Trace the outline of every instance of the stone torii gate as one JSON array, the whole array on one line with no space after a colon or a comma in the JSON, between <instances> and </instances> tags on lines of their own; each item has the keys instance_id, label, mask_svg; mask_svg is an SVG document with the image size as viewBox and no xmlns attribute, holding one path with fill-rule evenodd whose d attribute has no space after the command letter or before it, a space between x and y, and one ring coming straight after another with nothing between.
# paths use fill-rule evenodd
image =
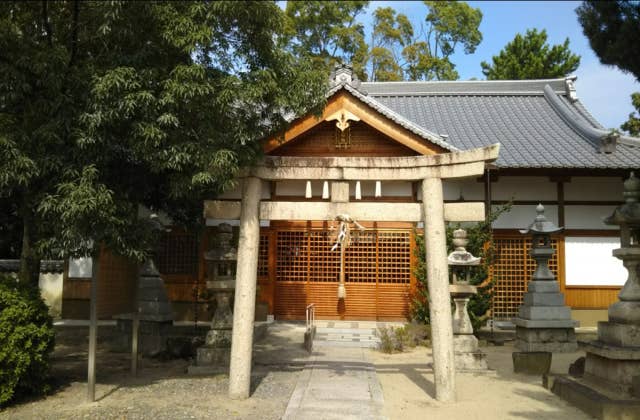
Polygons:
<instances>
[{"instance_id":1,"label":"stone torii gate","mask_svg":"<svg viewBox=\"0 0 640 420\"><path fill-rule=\"evenodd\" d=\"M481 221L485 218L484 203L443 203L443 179L482 176L486 164L494 161L498 158L499 144L488 147L458 152L412 157L332 157L328 158L286 157L267 157L256 165L241 171L242 201L205 201L204 212L206 218L240 220L240 227L230 369L229 395L233 399L249 398L257 276L260 220L333 220L337 214L347 214L357 221L391 221L424 222L426 261L430 306L436 399L440 401L455 401L455 376L452 322L449 288L445 221ZM375 202L349 202L349 181L367 181L421 181L422 203ZM331 182L330 202L306 202L260 201L262 180L272 181L293 180L316 180Z\"/></svg>"}]
</instances>

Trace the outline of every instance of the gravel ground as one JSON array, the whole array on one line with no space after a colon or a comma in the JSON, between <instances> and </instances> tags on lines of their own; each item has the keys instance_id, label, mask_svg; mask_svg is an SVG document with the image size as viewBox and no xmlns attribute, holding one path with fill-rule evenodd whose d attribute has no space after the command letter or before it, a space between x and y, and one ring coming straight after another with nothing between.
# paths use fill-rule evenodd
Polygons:
<instances>
[{"instance_id":1,"label":"gravel ground","mask_svg":"<svg viewBox=\"0 0 640 420\"><path fill-rule=\"evenodd\" d=\"M110 352L108 343L103 342L99 346L97 370L96 402L90 403L87 399L86 368L86 329L77 327L71 339L68 334L60 334L53 358L54 391L47 397L18 403L0 413L0 419L197 419L205 418L218 419L279 419L285 410L307 356L302 346L303 328L295 324L275 324L270 329L267 337L255 345L255 363L252 375L252 397L244 401L232 401L227 397L228 375L220 374L203 377L191 376L185 372L191 361L181 360L162 361L145 358L141 360L138 375L133 378L129 372L130 361L127 354Z\"/></svg>"}]
</instances>

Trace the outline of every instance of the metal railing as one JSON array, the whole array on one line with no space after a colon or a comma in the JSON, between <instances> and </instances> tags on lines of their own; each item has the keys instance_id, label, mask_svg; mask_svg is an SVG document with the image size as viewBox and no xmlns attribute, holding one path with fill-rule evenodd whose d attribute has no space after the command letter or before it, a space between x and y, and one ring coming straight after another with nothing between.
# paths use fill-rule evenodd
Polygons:
<instances>
[{"instance_id":1,"label":"metal railing","mask_svg":"<svg viewBox=\"0 0 640 420\"><path fill-rule=\"evenodd\" d=\"M306 327L307 331L310 331L314 329L315 323L315 304L311 303L313 304L309 304L306 308Z\"/></svg>"}]
</instances>

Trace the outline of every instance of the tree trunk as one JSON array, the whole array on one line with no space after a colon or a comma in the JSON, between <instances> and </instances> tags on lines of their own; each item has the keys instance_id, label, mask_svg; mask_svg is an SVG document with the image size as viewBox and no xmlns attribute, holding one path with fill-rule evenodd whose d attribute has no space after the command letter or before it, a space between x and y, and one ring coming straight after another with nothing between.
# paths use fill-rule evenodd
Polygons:
<instances>
[{"instance_id":1,"label":"tree trunk","mask_svg":"<svg viewBox=\"0 0 640 420\"><path fill-rule=\"evenodd\" d=\"M33 238L33 216L29 210L25 210L22 215L23 223L23 232L21 253L20 260L20 264L19 281L24 284L28 284L38 288L40 268L40 259L36 256L32 246Z\"/></svg>"}]
</instances>

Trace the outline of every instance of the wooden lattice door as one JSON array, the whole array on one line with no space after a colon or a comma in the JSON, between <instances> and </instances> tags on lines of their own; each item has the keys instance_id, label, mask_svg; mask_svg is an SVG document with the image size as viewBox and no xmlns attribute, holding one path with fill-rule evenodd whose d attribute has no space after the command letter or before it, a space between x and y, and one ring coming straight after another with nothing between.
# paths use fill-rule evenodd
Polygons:
<instances>
[{"instance_id":1,"label":"wooden lattice door","mask_svg":"<svg viewBox=\"0 0 640 420\"><path fill-rule=\"evenodd\" d=\"M340 259L340 252L331 250L333 243L326 229L284 229L276 231L275 314L278 319L304 319L306 305L315 303L317 317L328 319L403 319L407 317L409 305L409 294L412 275L411 264L413 248L412 229L367 230L354 235L352 242L345 254L345 278L347 297L344 301L338 300L337 293Z\"/></svg>"},{"instance_id":2,"label":"wooden lattice door","mask_svg":"<svg viewBox=\"0 0 640 420\"><path fill-rule=\"evenodd\" d=\"M495 261L491 268L491 276L493 283L492 311L495 319L510 319L516 316L524 294L527 290L527 285L537 265L529 253L531 246L531 238L523 235L503 235L495 234L493 241L495 253ZM559 281L561 274L560 269L561 265L560 260L563 256L563 240L559 237L553 237L550 244L557 251L549 261L549 267Z\"/></svg>"}]
</instances>

